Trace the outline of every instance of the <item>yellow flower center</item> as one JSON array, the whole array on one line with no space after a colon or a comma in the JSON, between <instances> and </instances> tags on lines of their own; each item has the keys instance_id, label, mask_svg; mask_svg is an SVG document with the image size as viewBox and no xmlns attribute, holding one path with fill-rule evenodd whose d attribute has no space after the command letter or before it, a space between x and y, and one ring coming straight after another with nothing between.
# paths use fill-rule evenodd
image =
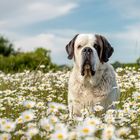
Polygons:
<instances>
[{"instance_id":1,"label":"yellow flower center","mask_svg":"<svg viewBox=\"0 0 140 140\"><path fill-rule=\"evenodd\" d=\"M47 125L43 128L45 128L45 130L50 130L50 127L51 126Z\"/></svg>"},{"instance_id":2,"label":"yellow flower center","mask_svg":"<svg viewBox=\"0 0 140 140\"><path fill-rule=\"evenodd\" d=\"M25 119L28 120L30 119L30 116L25 116Z\"/></svg>"},{"instance_id":3,"label":"yellow flower center","mask_svg":"<svg viewBox=\"0 0 140 140\"><path fill-rule=\"evenodd\" d=\"M57 137L59 139L63 139L63 135L62 134L58 134Z\"/></svg>"},{"instance_id":4,"label":"yellow flower center","mask_svg":"<svg viewBox=\"0 0 140 140\"><path fill-rule=\"evenodd\" d=\"M87 134L89 131L89 129L88 128L84 128L83 131L83 132Z\"/></svg>"},{"instance_id":5,"label":"yellow flower center","mask_svg":"<svg viewBox=\"0 0 140 140\"><path fill-rule=\"evenodd\" d=\"M55 106L51 105L53 106L49 106L53 109L55 109Z\"/></svg>"},{"instance_id":6,"label":"yellow flower center","mask_svg":"<svg viewBox=\"0 0 140 140\"><path fill-rule=\"evenodd\" d=\"M138 98L139 99L140 99L140 95L136 97Z\"/></svg>"},{"instance_id":7,"label":"yellow flower center","mask_svg":"<svg viewBox=\"0 0 140 140\"><path fill-rule=\"evenodd\" d=\"M2 121L2 124L5 124L5 121Z\"/></svg>"},{"instance_id":8,"label":"yellow flower center","mask_svg":"<svg viewBox=\"0 0 140 140\"><path fill-rule=\"evenodd\" d=\"M4 136L6 137L3 137L3 140L8 140L8 137Z\"/></svg>"},{"instance_id":9,"label":"yellow flower center","mask_svg":"<svg viewBox=\"0 0 140 140\"><path fill-rule=\"evenodd\" d=\"M22 123L22 118L19 118L18 121L18 123Z\"/></svg>"},{"instance_id":10,"label":"yellow flower center","mask_svg":"<svg viewBox=\"0 0 140 140\"><path fill-rule=\"evenodd\" d=\"M94 125L95 125L95 122L94 121L90 121L89 124Z\"/></svg>"},{"instance_id":11,"label":"yellow flower center","mask_svg":"<svg viewBox=\"0 0 140 140\"><path fill-rule=\"evenodd\" d=\"M7 124L6 129L10 129L11 127L12 126L8 125Z\"/></svg>"},{"instance_id":12,"label":"yellow flower center","mask_svg":"<svg viewBox=\"0 0 140 140\"><path fill-rule=\"evenodd\" d=\"M26 105L27 108L31 108L31 105L29 104Z\"/></svg>"}]
</instances>

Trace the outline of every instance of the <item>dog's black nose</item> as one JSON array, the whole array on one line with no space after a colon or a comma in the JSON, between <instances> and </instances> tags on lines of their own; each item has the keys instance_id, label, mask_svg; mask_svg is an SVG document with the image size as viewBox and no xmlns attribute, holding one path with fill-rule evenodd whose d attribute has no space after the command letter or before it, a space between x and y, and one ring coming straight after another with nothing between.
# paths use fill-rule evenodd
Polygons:
<instances>
[{"instance_id":1,"label":"dog's black nose","mask_svg":"<svg viewBox=\"0 0 140 140\"><path fill-rule=\"evenodd\" d=\"M89 47L87 47L83 49L82 52L87 53L91 53L92 51L93 50Z\"/></svg>"}]
</instances>

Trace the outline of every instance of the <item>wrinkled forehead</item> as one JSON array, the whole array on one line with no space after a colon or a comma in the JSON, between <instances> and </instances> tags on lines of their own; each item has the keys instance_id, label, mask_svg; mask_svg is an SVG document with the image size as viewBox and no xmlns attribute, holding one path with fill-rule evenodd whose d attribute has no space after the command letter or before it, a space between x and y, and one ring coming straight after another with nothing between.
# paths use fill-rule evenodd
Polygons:
<instances>
[{"instance_id":1,"label":"wrinkled forehead","mask_svg":"<svg viewBox=\"0 0 140 140\"><path fill-rule=\"evenodd\" d=\"M96 43L96 38L94 34L79 34L76 39L75 42L75 46L81 45L84 46L90 44L88 45L93 45L94 43L95 41Z\"/></svg>"}]
</instances>

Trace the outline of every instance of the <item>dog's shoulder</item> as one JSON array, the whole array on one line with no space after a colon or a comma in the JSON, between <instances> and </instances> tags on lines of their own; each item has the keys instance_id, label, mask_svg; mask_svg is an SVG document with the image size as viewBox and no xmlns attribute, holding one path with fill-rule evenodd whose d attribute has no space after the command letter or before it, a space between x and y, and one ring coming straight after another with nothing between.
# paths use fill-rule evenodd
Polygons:
<instances>
[{"instance_id":1,"label":"dog's shoulder","mask_svg":"<svg viewBox=\"0 0 140 140\"><path fill-rule=\"evenodd\" d=\"M115 80L116 76L116 73L112 65L108 63L106 63L103 74L104 77L105 75L105 77L110 79L110 78Z\"/></svg>"}]
</instances>

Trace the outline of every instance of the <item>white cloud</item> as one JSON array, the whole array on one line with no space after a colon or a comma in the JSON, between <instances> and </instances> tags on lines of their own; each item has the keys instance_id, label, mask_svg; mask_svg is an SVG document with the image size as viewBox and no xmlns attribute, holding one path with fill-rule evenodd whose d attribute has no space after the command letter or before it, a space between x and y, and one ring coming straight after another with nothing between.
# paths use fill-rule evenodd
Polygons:
<instances>
[{"instance_id":1,"label":"white cloud","mask_svg":"<svg viewBox=\"0 0 140 140\"><path fill-rule=\"evenodd\" d=\"M72 1L67 2L63 0L56 1L44 0L39 0L41 1L35 0L19 0L14 0L11 2L10 2L7 0L4 1L0 0L0 28L15 28L34 23L42 21L46 21L51 19L65 15L69 13L75 8L78 6L76 2L77 1L70 0Z\"/></svg>"}]
</instances>

